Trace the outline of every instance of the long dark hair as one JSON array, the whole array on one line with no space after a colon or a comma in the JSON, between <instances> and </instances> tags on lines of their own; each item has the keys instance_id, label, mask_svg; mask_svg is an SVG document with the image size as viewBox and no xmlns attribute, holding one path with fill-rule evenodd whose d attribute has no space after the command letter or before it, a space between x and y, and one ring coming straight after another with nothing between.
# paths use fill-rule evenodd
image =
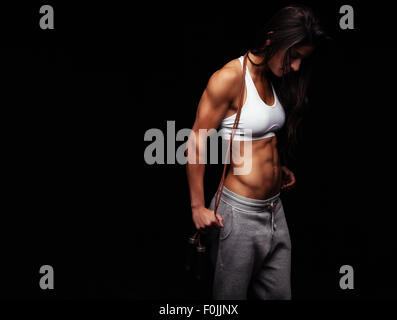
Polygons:
<instances>
[{"instance_id":1,"label":"long dark hair","mask_svg":"<svg viewBox=\"0 0 397 320\"><path fill-rule=\"evenodd\" d=\"M289 72L291 59L291 49L298 46L307 45L317 48L326 41L330 39L319 25L319 22L312 9L304 5L290 5L281 9L273 15L264 28L257 33L249 50L252 54L257 55L264 56L263 61L257 65L265 65L266 76L273 84L280 101L286 112L286 123L282 130L277 134L278 138L278 146L283 162L287 162L288 156L292 156L298 141L297 136L297 130L308 103L307 94L307 90L311 69L311 58L302 60L299 71L295 72ZM287 48L283 61L283 70L285 74L282 78L278 78L271 73L267 68L267 63L277 51L284 48ZM270 39L270 44L266 45L267 39Z\"/></svg>"}]
</instances>

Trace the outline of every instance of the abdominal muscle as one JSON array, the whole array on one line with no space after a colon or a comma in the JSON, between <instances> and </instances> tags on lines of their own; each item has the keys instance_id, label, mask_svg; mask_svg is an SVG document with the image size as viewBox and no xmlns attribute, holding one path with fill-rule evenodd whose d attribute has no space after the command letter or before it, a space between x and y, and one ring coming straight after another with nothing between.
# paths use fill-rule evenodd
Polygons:
<instances>
[{"instance_id":1,"label":"abdominal muscle","mask_svg":"<svg viewBox=\"0 0 397 320\"><path fill-rule=\"evenodd\" d=\"M235 164L232 156L231 164L227 175L225 179L224 186L230 190L242 196L255 199L267 199L275 195L280 192L281 184L281 177L280 164L276 145L277 141L276 135L271 137L260 140L249 141L252 145L252 152L247 152L244 155L244 141L237 142L233 141L234 149L236 148L235 144L240 142L240 158L236 162L239 164ZM235 170L242 167L247 167L246 161L251 161L251 170L243 174L234 174Z\"/></svg>"}]
</instances>

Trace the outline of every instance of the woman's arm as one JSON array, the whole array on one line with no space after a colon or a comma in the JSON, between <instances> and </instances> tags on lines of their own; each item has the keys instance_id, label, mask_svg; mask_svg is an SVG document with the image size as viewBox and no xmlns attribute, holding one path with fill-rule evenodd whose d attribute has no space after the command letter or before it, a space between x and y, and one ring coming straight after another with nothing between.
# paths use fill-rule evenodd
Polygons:
<instances>
[{"instance_id":1,"label":"woman's arm","mask_svg":"<svg viewBox=\"0 0 397 320\"><path fill-rule=\"evenodd\" d=\"M230 105L238 93L241 82L241 74L234 68L225 66L212 75L201 97L198 107L194 124L187 145L187 155L188 159L187 166L187 175L189 187L193 220L197 229L204 229L213 225L219 225L214 215L214 212L205 208L204 189L203 183L204 179L205 166L204 162L206 147L206 135L199 134L199 129L217 129L225 115ZM221 217L217 215L218 218L221 222ZM200 158L204 160L199 162Z\"/></svg>"}]
</instances>

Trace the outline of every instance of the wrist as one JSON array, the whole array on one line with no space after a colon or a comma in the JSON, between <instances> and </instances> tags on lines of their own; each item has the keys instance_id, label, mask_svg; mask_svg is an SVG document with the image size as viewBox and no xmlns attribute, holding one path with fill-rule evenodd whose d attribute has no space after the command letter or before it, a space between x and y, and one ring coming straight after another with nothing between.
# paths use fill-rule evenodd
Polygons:
<instances>
[{"instance_id":1,"label":"wrist","mask_svg":"<svg viewBox=\"0 0 397 320\"><path fill-rule=\"evenodd\" d=\"M205 207L204 204L194 204L196 205L191 205L191 209L193 214L196 212L200 211L201 210Z\"/></svg>"},{"instance_id":2,"label":"wrist","mask_svg":"<svg viewBox=\"0 0 397 320\"><path fill-rule=\"evenodd\" d=\"M206 206L203 205L205 204L192 204L191 207L192 210L196 209L200 209Z\"/></svg>"}]
</instances>

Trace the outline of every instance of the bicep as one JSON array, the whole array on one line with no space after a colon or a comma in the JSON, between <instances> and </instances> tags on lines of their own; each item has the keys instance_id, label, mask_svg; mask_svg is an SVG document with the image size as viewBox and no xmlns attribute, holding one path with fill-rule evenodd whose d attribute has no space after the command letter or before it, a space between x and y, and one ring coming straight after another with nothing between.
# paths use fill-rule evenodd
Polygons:
<instances>
[{"instance_id":1,"label":"bicep","mask_svg":"<svg viewBox=\"0 0 397 320\"><path fill-rule=\"evenodd\" d=\"M205 89L201 98L197 109L196 118L194 126L194 129L209 129L214 128L214 129L218 128L229 106L229 101L227 100L219 101L219 98L216 100L213 99L209 93Z\"/></svg>"}]
</instances>

